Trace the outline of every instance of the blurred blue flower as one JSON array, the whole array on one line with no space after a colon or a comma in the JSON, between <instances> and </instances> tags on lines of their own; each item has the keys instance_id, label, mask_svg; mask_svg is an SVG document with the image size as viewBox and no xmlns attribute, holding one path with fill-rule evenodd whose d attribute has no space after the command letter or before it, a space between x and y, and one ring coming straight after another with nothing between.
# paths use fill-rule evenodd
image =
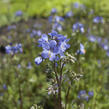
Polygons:
<instances>
[{"instance_id":1,"label":"blurred blue flower","mask_svg":"<svg viewBox=\"0 0 109 109\"><path fill-rule=\"evenodd\" d=\"M19 70L21 68L21 64L18 64L17 67Z\"/></svg>"},{"instance_id":2,"label":"blurred blue flower","mask_svg":"<svg viewBox=\"0 0 109 109\"><path fill-rule=\"evenodd\" d=\"M109 50L108 48L106 55L107 54L108 57L109 55Z\"/></svg>"},{"instance_id":3,"label":"blurred blue flower","mask_svg":"<svg viewBox=\"0 0 109 109\"><path fill-rule=\"evenodd\" d=\"M93 22L96 23L103 23L103 17L98 16L94 18L93 17Z\"/></svg>"},{"instance_id":4,"label":"blurred blue flower","mask_svg":"<svg viewBox=\"0 0 109 109\"><path fill-rule=\"evenodd\" d=\"M78 98L81 100L86 100L87 101L92 97L93 97L94 94L93 91L89 91L88 94L87 94L85 90L81 90L78 94Z\"/></svg>"},{"instance_id":5,"label":"blurred blue flower","mask_svg":"<svg viewBox=\"0 0 109 109\"><path fill-rule=\"evenodd\" d=\"M55 16L55 22L59 22L57 23L62 22L64 21L64 18L60 16Z\"/></svg>"},{"instance_id":6,"label":"blurred blue flower","mask_svg":"<svg viewBox=\"0 0 109 109\"><path fill-rule=\"evenodd\" d=\"M11 25L10 26L9 25L7 29L8 31L16 29L16 25Z\"/></svg>"},{"instance_id":7,"label":"blurred blue flower","mask_svg":"<svg viewBox=\"0 0 109 109\"><path fill-rule=\"evenodd\" d=\"M84 100L88 101L89 100L89 96L87 94L85 90L81 90L78 95L78 97L80 100Z\"/></svg>"},{"instance_id":8,"label":"blurred blue flower","mask_svg":"<svg viewBox=\"0 0 109 109\"><path fill-rule=\"evenodd\" d=\"M39 57L35 58L35 62L38 66L42 61L42 57Z\"/></svg>"},{"instance_id":9,"label":"blurred blue flower","mask_svg":"<svg viewBox=\"0 0 109 109\"><path fill-rule=\"evenodd\" d=\"M37 32L37 36L41 36L42 34L42 33L39 29Z\"/></svg>"},{"instance_id":10,"label":"blurred blue flower","mask_svg":"<svg viewBox=\"0 0 109 109\"><path fill-rule=\"evenodd\" d=\"M78 94L78 98L80 99L84 97L85 95L86 97L86 91L85 90L81 90Z\"/></svg>"},{"instance_id":11,"label":"blurred blue flower","mask_svg":"<svg viewBox=\"0 0 109 109\"><path fill-rule=\"evenodd\" d=\"M74 8L79 8L79 6L80 6L78 2L76 2L73 4Z\"/></svg>"},{"instance_id":12,"label":"blurred blue flower","mask_svg":"<svg viewBox=\"0 0 109 109\"><path fill-rule=\"evenodd\" d=\"M44 59L49 58L50 61L54 61L56 57L56 53L51 52L53 51L48 50L44 50L41 55Z\"/></svg>"},{"instance_id":13,"label":"blurred blue flower","mask_svg":"<svg viewBox=\"0 0 109 109\"><path fill-rule=\"evenodd\" d=\"M32 30L31 34L30 35L31 38L36 36L37 35L37 31L36 30Z\"/></svg>"},{"instance_id":14,"label":"blurred blue flower","mask_svg":"<svg viewBox=\"0 0 109 109\"><path fill-rule=\"evenodd\" d=\"M41 36L41 34L42 34L40 30L35 31L37 30L32 30L31 34L30 35L31 38L37 36Z\"/></svg>"},{"instance_id":15,"label":"blurred blue flower","mask_svg":"<svg viewBox=\"0 0 109 109\"><path fill-rule=\"evenodd\" d=\"M88 101L89 100L89 96L85 96L85 100Z\"/></svg>"},{"instance_id":16,"label":"blurred blue flower","mask_svg":"<svg viewBox=\"0 0 109 109\"><path fill-rule=\"evenodd\" d=\"M70 17L69 18L73 16L73 15L72 11L70 11L66 13L66 17Z\"/></svg>"},{"instance_id":17,"label":"blurred blue flower","mask_svg":"<svg viewBox=\"0 0 109 109\"><path fill-rule=\"evenodd\" d=\"M97 37L96 39L99 44L101 43L102 39L101 37Z\"/></svg>"},{"instance_id":18,"label":"blurred blue flower","mask_svg":"<svg viewBox=\"0 0 109 109\"><path fill-rule=\"evenodd\" d=\"M7 54L9 54L13 51L11 51L11 46L7 45L5 48Z\"/></svg>"},{"instance_id":19,"label":"blurred blue flower","mask_svg":"<svg viewBox=\"0 0 109 109\"><path fill-rule=\"evenodd\" d=\"M63 30L62 25L58 23L54 23L52 26L52 29L55 30L59 31L59 32Z\"/></svg>"},{"instance_id":20,"label":"blurred blue flower","mask_svg":"<svg viewBox=\"0 0 109 109\"><path fill-rule=\"evenodd\" d=\"M13 36L8 36L8 39L11 39L12 37Z\"/></svg>"},{"instance_id":21,"label":"blurred blue flower","mask_svg":"<svg viewBox=\"0 0 109 109\"><path fill-rule=\"evenodd\" d=\"M89 41L93 42L97 42L95 41L97 40L95 36L91 35L89 36L88 37Z\"/></svg>"},{"instance_id":22,"label":"blurred blue flower","mask_svg":"<svg viewBox=\"0 0 109 109\"><path fill-rule=\"evenodd\" d=\"M52 14L53 14L57 13L57 9L56 8L52 8L51 13Z\"/></svg>"},{"instance_id":23,"label":"blurred blue flower","mask_svg":"<svg viewBox=\"0 0 109 109\"><path fill-rule=\"evenodd\" d=\"M94 94L93 91L89 91L88 93L89 97L93 97Z\"/></svg>"},{"instance_id":24,"label":"blurred blue flower","mask_svg":"<svg viewBox=\"0 0 109 109\"><path fill-rule=\"evenodd\" d=\"M7 90L7 88L6 84L3 84L3 89L6 90Z\"/></svg>"},{"instance_id":25,"label":"blurred blue flower","mask_svg":"<svg viewBox=\"0 0 109 109\"><path fill-rule=\"evenodd\" d=\"M53 21L53 16L49 16L48 19L49 23L52 23Z\"/></svg>"},{"instance_id":26,"label":"blurred blue flower","mask_svg":"<svg viewBox=\"0 0 109 109\"><path fill-rule=\"evenodd\" d=\"M108 50L109 49L109 45L102 43L104 44L101 44L103 49L106 50Z\"/></svg>"},{"instance_id":27,"label":"blurred blue flower","mask_svg":"<svg viewBox=\"0 0 109 109\"><path fill-rule=\"evenodd\" d=\"M85 52L86 52L83 44L81 42L80 44L80 48L81 49L77 50L77 54L85 54Z\"/></svg>"},{"instance_id":28,"label":"blurred blue flower","mask_svg":"<svg viewBox=\"0 0 109 109\"><path fill-rule=\"evenodd\" d=\"M23 44L18 43L20 44L17 44L14 46L7 45L5 48L7 54L12 54L20 52L21 54L23 52L22 45Z\"/></svg>"},{"instance_id":29,"label":"blurred blue flower","mask_svg":"<svg viewBox=\"0 0 109 109\"><path fill-rule=\"evenodd\" d=\"M16 16L22 16L23 14L24 13L20 10L16 12L15 15Z\"/></svg>"},{"instance_id":30,"label":"blurred blue flower","mask_svg":"<svg viewBox=\"0 0 109 109\"><path fill-rule=\"evenodd\" d=\"M84 33L85 32L83 24L76 22L78 23L73 24L72 28L73 30L73 32L80 31L82 33Z\"/></svg>"},{"instance_id":31,"label":"blurred blue flower","mask_svg":"<svg viewBox=\"0 0 109 109\"><path fill-rule=\"evenodd\" d=\"M55 36L55 39L58 34L57 32L53 30L51 33L48 33L49 37L50 35L53 40Z\"/></svg>"},{"instance_id":32,"label":"blurred blue flower","mask_svg":"<svg viewBox=\"0 0 109 109\"><path fill-rule=\"evenodd\" d=\"M23 44L18 43L20 44L16 44L16 45L11 47L13 53L18 53L18 52L22 53L23 52L22 45Z\"/></svg>"},{"instance_id":33,"label":"blurred blue flower","mask_svg":"<svg viewBox=\"0 0 109 109\"><path fill-rule=\"evenodd\" d=\"M27 69L31 69L32 67L31 62L28 62Z\"/></svg>"}]
</instances>

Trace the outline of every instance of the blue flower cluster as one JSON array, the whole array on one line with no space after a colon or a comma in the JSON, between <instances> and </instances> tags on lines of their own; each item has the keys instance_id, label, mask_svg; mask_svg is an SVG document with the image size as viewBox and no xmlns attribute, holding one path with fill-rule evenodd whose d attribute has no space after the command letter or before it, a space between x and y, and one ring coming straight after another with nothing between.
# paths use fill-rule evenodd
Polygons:
<instances>
[{"instance_id":1,"label":"blue flower cluster","mask_svg":"<svg viewBox=\"0 0 109 109\"><path fill-rule=\"evenodd\" d=\"M43 50L40 57L37 57L35 60L35 62L38 66L42 61L42 59L47 59L47 58L51 61L57 60L56 61L63 57L64 56L64 52L70 47L70 45L66 43L70 40L68 38L63 35L59 34L55 31L50 32L52 33L48 33L48 35L44 34L42 34L42 37L38 40L39 46L40 47L44 48L43 49Z\"/></svg>"},{"instance_id":2,"label":"blue flower cluster","mask_svg":"<svg viewBox=\"0 0 109 109\"><path fill-rule=\"evenodd\" d=\"M92 97L93 97L94 94L93 91L89 91L88 94L87 94L85 90L81 90L78 94L78 98L81 100L86 100L87 101Z\"/></svg>"},{"instance_id":3,"label":"blue flower cluster","mask_svg":"<svg viewBox=\"0 0 109 109\"><path fill-rule=\"evenodd\" d=\"M73 23L72 30L73 28L73 32L80 31L82 33L84 33L85 32L84 27L84 25L78 22L74 24Z\"/></svg>"},{"instance_id":4,"label":"blue flower cluster","mask_svg":"<svg viewBox=\"0 0 109 109\"><path fill-rule=\"evenodd\" d=\"M80 4L77 2L76 1L73 5L74 8L84 10L86 9L85 5L81 4Z\"/></svg>"},{"instance_id":5,"label":"blue flower cluster","mask_svg":"<svg viewBox=\"0 0 109 109\"><path fill-rule=\"evenodd\" d=\"M109 56L109 46L108 41L109 43L108 39L99 37L93 35L89 35L88 38L90 42L94 42L98 43L99 46L103 48L106 52L107 56Z\"/></svg>"},{"instance_id":6,"label":"blue flower cluster","mask_svg":"<svg viewBox=\"0 0 109 109\"><path fill-rule=\"evenodd\" d=\"M35 31L37 30L32 30L31 34L30 35L31 38L37 36L41 36L41 34L42 34L40 30Z\"/></svg>"},{"instance_id":7,"label":"blue flower cluster","mask_svg":"<svg viewBox=\"0 0 109 109\"><path fill-rule=\"evenodd\" d=\"M5 48L7 54L14 54L19 52L22 53L23 51L22 46L23 45L19 43L19 44L14 45L16 46L7 45Z\"/></svg>"},{"instance_id":8,"label":"blue flower cluster","mask_svg":"<svg viewBox=\"0 0 109 109\"><path fill-rule=\"evenodd\" d=\"M94 18L93 17L93 22L96 23L103 23L103 17L98 16Z\"/></svg>"}]
</instances>

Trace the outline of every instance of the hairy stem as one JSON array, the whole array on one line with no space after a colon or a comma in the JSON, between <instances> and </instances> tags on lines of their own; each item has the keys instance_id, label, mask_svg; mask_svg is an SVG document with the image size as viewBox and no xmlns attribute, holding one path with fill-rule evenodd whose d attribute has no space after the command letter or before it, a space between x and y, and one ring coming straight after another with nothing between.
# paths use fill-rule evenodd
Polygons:
<instances>
[{"instance_id":1,"label":"hairy stem","mask_svg":"<svg viewBox=\"0 0 109 109\"><path fill-rule=\"evenodd\" d=\"M65 101L65 109L67 109L68 98L69 96L70 88L72 87L69 86L66 94Z\"/></svg>"}]
</instances>

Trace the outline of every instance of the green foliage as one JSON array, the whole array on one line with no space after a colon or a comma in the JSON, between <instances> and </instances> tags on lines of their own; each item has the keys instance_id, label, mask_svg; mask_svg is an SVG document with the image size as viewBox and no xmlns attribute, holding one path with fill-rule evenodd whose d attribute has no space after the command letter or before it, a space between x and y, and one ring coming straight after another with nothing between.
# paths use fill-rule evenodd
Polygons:
<instances>
[{"instance_id":1,"label":"green foliage","mask_svg":"<svg viewBox=\"0 0 109 109\"><path fill-rule=\"evenodd\" d=\"M107 17L106 12L109 11L108 0L101 0L103 1L95 0L81 0L83 1L79 0L73 0L75 1L69 0L30 0L32 1L28 0L1 0L0 3L0 25L4 25L17 21L13 18L15 18L15 12L19 10L22 10L24 13L23 19L27 19L28 17L36 15L39 16L48 16L50 12L50 11L53 7L58 9L61 15L61 11L63 10L63 6L65 8L66 6L72 4L70 3L78 2L84 4L89 8L92 8L96 10L100 15L103 14L101 15L106 15Z\"/></svg>"},{"instance_id":2,"label":"green foliage","mask_svg":"<svg viewBox=\"0 0 109 109\"><path fill-rule=\"evenodd\" d=\"M0 39L0 46L3 45L5 46L11 43L15 44L19 42L23 44L23 50L24 50L22 54L9 55L0 53L0 94L5 94L2 96L0 95L0 109L29 109L27 108L36 109L42 109L43 106L47 108L50 106L54 106L54 96L48 96L48 88L55 82L50 78L55 76L52 70L52 64L47 60L40 65L41 66L36 66L34 62L35 57L40 55L40 48L37 47L37 41L39 37L37 35L31 39L30 34L33 30L42 30L43 33L51 32L51 25L46 19L42 19L41 16L48 16L52 8L56 7L59 11L58 15L64 15L68 11L69 11L72 5L72 0L13 0L5 0L5 4L3 0L0 3L0 26L5 24L9 25L10 23L15 22L13 25L16 25L16 30L7 31L7 27L1 28ZM75 63L73 64L70 63L65 66L63 73L67 76L63 80L65 81L63 85L62 96L63 104L65 104L65 98L67 89L69 85L69 81L67 81L67 77L74 78L76 78L75 81L72 82L72 86L69 93L68 102L68 109L75 109L81 108L80 106L80 102L77 97L80 90L93 91L95 95L88 102L82 101L85 105L85 109L88 109L90 106L90 109L109 109L109 88L108 90L109 79L108 68L109 62L105 52L97 43L90 42L87 38L87 31L90 27L90 33L96 36L103 38L107 38L108 34L108 26L107 22L108 19L104 18L104 24L94 24L92 21L93 17L97 15L104 15L108 9L108 0L106 0L99 2L99 0L78 0L79 3L84 3L88 8L90 12L90 9L95 9L95 13L92 15L88 15L88 12L82 12L78 10L73 10L75 16L66 20L62 25L64 26L64 31L60 32L65 35L67 34L71 41L70 40L71 49L67 51L73 58L73 55L76 59ZM86 29L84 34L78 33L72 33L72 25L78 20L84 24ZM76 53L79 48L80 43L84 44L86 52L84 55L76 55ZM14 13L19 10L22 10L24 14L22 17L16 18ZM28 62L31 62L33 68L29 69L27 68ZM37 19L33 19L27 20L27 18L32 16L37 16ZM7 88L5 91L3 88L3 84L7 84ZM41 27L34 27L34 24L41 24ZM66 60L70 59L71 63L73 61L67 53L68 58ZM27 21L16 22L24 18ZM12 38L8 40L8 36L12 36ZM30 28L30 32L25 32ZM21 65L20 69L18 65ZM77 78L79 76L82 78ZM37 104L37 106L33 104Z\"/></svg>"}]
</instances>

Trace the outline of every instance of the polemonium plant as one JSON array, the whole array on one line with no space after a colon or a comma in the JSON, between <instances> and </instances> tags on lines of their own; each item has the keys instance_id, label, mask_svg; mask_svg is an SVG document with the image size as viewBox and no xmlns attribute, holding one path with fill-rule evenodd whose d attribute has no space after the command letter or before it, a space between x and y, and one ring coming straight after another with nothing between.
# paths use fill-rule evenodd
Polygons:
<instances>
[{"instance_id":1,"label":"polemonium plant","mask_svg":"<svg viewBox=\"0 0 109 109\"><path fill-rule=\"evenodd\" d=\"M54 84L50 85L50 87L48 89L48 95L52 94L56 97L57 101L54 101L57 103L57 107L55 108L62 109L67 109L67 106L68 102L67 102L69 94L70 89L72 86L72 81L77 79L78 77L82 77L73 72L69 70L67 68L66 65L70 63L74 63L76 61L75 57L74 57L67 52L68 49L70 49L70 45L68 43L70 39L69 39L65 36L61 34L59 34L55 31L51 31L53 32L46 34L42 34L41 38L38 41L39 46L38 44L38 46L42 48L42 51L39 56L35 58L35 62L37 66L38 65L43 64L41 63L47 60L48 60L52 63L50 65L52 66L52 70L54 77L51 78L52 81L54 81ZM66 77L68 81L67 81L69 85L68 88L67 92L66 93L64 101L65 101L64 105L63 106L62 93L63 85L66 79L65 79ZM73 76L70 76L70 78L67 74L69 71L71 74L72 75L73 73ZM67 69L66 71L65 73L63 70L63 69Z\"/></svg>"}]
</instances>

